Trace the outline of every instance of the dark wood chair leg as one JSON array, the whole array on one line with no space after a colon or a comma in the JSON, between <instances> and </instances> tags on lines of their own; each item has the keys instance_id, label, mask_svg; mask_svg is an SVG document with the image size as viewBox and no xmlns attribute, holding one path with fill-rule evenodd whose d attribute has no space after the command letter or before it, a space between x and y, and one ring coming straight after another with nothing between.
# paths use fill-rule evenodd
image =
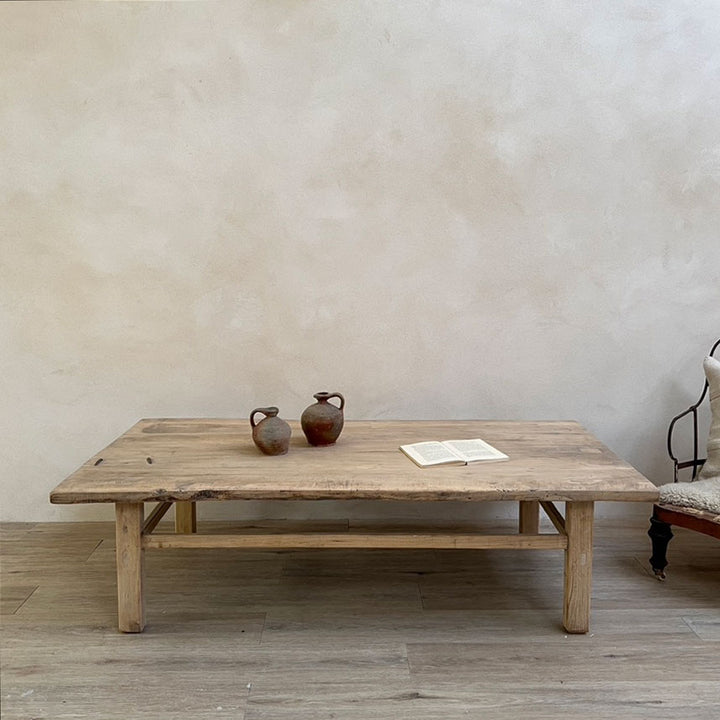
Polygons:
<instances>
[{"instance_id":1,"label":"dark wood chair leg","mask_svg":"<svg viewBox=\"0 0 720 720\"><path fill-rule=\"evenodd\" d=\"M667 549L669 542L673 536L671 525L653 516L650 520L651 525L648 531L648 534L652 542L652 548L653 554L649 561L656 577L660 580L665 580L665 576L664 569L667 565Z\"/></svg>"}]
</instances>

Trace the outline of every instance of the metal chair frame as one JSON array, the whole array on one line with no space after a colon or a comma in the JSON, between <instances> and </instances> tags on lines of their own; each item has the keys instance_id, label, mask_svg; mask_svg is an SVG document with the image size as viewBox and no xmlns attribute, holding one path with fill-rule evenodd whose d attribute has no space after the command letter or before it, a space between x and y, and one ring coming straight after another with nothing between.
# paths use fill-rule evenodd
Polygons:
<instances>
[{"instance_id":1,"label":"metal chair frame","mask_svg":"<svg viewBox=\"0 0 720 720\"><path fill-rule=\"evenodd\" d=\"M658 580L664 580L666 576L664 570L667 565L667 547L673 536L671 526L674 525L697 531L720 539L720 523L710 513L658 503L653 506L653 515L650 520L651 524L648 534L651 538L653 554L649 561ZM679 471L692 467L691 481L695 480L706 459L699 456L698 410L708 393L709 384L706 378L700 397L697 402L671 420L668 431L667 442L668 453L673 463L673 472L674 482L679 482ZM680 461L673 449L673 437L677 422L692 414L693 444L693 456L691 460ZM713 357L720 346L720 338L711 348L709 355Z\"/></svg>"},{"instance_id":2,"label":"metal chair frame","mask_svg":"<svg viewBox=\"0 0 720 720\"><path fill-rule=\"evenodd\" d=\"M699 471L706 459L698 457L698 409L702 404L708 392L709 384L706 378L702 392L697 402L686 410L673 418L669 426L667 438L667 445L668 453L674 464L674 482L679 482L678 471L692 466L692 480L695 480ZM680 462L673 451L672 442L673 435L676 423L691 413L693 420L693 459L691 460ZM713 357L720 344L720 338L710 350L709 355Z\"/></svg>"}]
</instances>

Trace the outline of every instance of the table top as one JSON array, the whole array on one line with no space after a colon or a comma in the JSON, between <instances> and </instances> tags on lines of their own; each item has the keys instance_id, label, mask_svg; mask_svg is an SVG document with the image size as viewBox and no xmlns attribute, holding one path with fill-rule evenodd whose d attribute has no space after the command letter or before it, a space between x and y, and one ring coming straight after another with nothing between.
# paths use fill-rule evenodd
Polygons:
<instances>
[{"instance_id":1,"label":"table top","mask_svg":"<svg viewBox=\"0 0 720 720\"><path fill-rule=\"evenodd\" d=\"M101 452L97 453L51 492L51 503L63 503L228 500L329 499L358 499L424 501L562 500L657 501L657 488L629 464L621 460L576 422L535 421L347 421L335 446L309 447L297 422L290 421L293 432L289 454L281 456L265 456L252 444L250 423L244 419L142 419ZM419 468L398 450L400 445L429 440L444 440L480 437L509 456L509 461Z\"/></svg>"}]
</instances>

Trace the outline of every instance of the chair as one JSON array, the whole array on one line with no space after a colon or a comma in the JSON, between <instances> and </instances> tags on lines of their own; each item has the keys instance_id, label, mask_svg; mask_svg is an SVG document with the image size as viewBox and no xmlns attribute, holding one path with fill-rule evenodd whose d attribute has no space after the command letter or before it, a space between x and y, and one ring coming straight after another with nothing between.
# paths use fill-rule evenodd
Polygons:
<instances>
[{"instance_id":1,"label":"chair","mask_svg":"<svg viewBox=\"0 0 720 720\"><path fill-rule=\"evenodd\" d=\"M717 496L720 491L720 478L701 481L702 488L687 503L683 500L682 485L687 483L680 483L679 471L691 468L691 483L695 482L707 458L698 457L698 410L708 394L710 384L707 378L700 397L696 403L672 419L668 430L667 445L669 455L674 465L674 482L660 487L660 501L653 506L653 512L648 533L652 542L652 554L650 564L658 580L664 580L667 563L667 547L673 536L671 526L682 527L720 539L720 512L717 507ZM677 422L692 415L693 458L680 462L673 449L673 438ZM720 345L719 339L710 350L709 356L713 358Z\"/></svg>"}]
</instances>

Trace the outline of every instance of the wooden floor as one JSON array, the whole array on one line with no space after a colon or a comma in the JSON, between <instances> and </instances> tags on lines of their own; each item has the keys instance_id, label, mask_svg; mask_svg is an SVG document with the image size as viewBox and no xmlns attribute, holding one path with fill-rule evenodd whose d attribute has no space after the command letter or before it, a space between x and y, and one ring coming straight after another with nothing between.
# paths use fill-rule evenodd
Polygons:
<instances>
[{"instance_id":1,"label":"wooden floor","mask_svg":"<svg viewBox=\"0 0 720 720\"><path fill-rule=\"evenodd\" d=\"M596 528L592 629L587 636L569 636L561 630L562 551L305 551L175 550L147 552L147 628L144 634L122 635L115 630L114 526L104 523L3 525L2 532L2 719L230 718L243 720L501 718L653 718L714 719L720 718L720 542L679 528L670 548L667 582L655 581L646 561L651 553L643 515L630 529L606 521Z\"/></svg>"}]
</instances>

